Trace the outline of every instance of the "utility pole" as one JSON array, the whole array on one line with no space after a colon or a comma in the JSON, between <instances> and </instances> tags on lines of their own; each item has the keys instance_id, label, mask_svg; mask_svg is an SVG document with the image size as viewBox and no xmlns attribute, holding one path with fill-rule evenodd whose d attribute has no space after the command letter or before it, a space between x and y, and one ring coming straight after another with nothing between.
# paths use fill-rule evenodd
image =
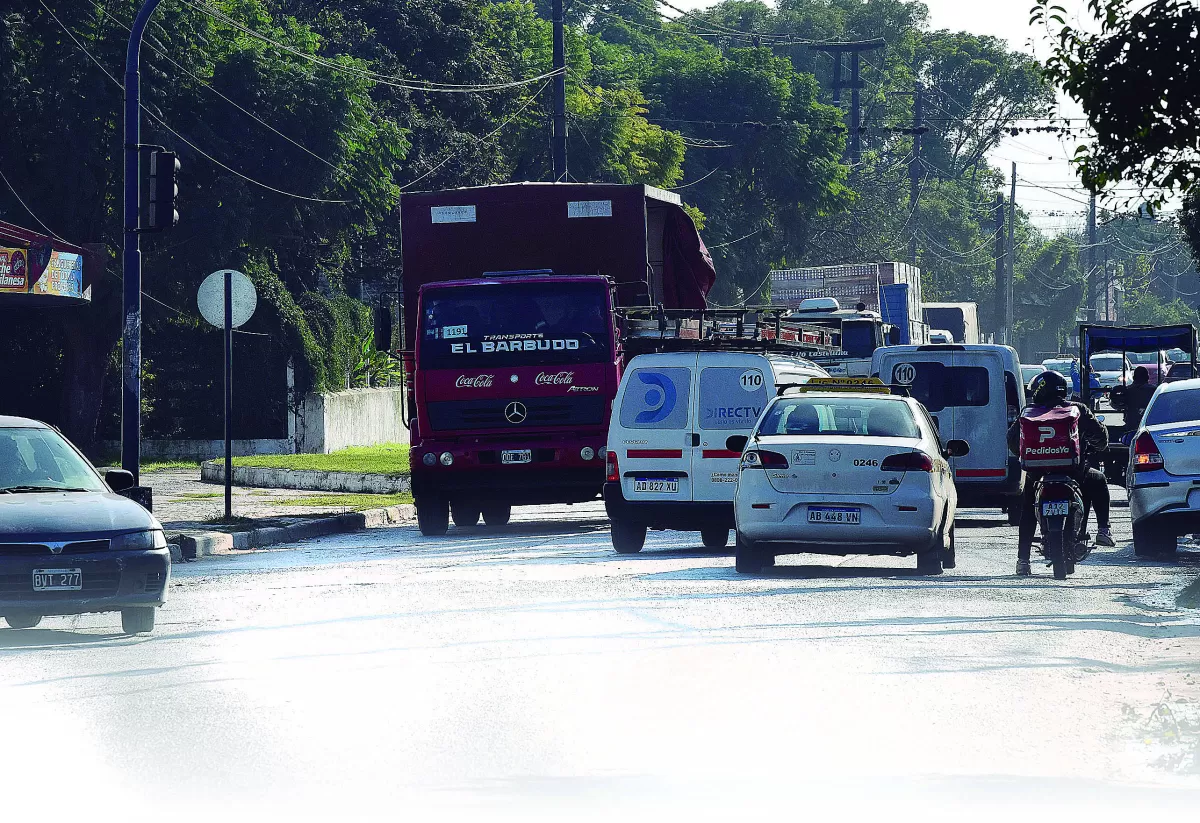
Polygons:
<instances>
[{"instance_id":1,"label":"utility pole","mask_svg":"<svg viewBox=\"0 0 1200 823\"><path fill-rule=\"evenodd\" d=\"M1005 329L1006 327L1006 343L1012 345L1015 340L1014 311L1014 297L1015 265L1016 259L1014 241L1016 188L1017 178L1017 166L1015 160L1012 164L1010 200L1009 204L1007 249L1008 263L1007 268Z\"/></svg>"},{"instance_id":2,"label":"utility pole","mask_svg":"<svg viewBox=\"0 0 1200 823\"><path fill-rule=\"evenodd\" d=\"M995 305L993 325L996 341L1000 343L1005 342L1004 322L1007 316L1007 307L1008 289L1005 282L1006 266L1006 255L1004 229L1005 217L1004 200L1002 194L997 193L994 208L996 221L995 236L996 267L995 274Z\"/></svg>"},{"instance_id":3,"label":"utility pole","mask_svg":"<svg viewBox=\"0 0 1200 823\"><path fill-rule=\"evenodd\" d=\"M140 48L143 35L150 18L161 0L146 0L133 21L127 48L125 76L124 151L123 321L122 342L122 438L121 453L122 467L133 474L136 486L140 484L141 407L141 319L142 315L141 294L142 273L139 230L140 226Z\"/></svg>"},{"instance_id":4,"label":"utility pole","mask_svg":"<svg viewBox=\"0 0 1200 823\"><path fill-rule=\"evenodd\" d=\"M567 129L565 105L565 53L563 0L553 0L552 8L553 38L553 69L557 72L553 81L554 98L553 105L552 160L552 177L555 182L566 181L568 176L567 163Z\"/></svg>"},{"instance_id":5,"label":"utility pole","mask_svg":"<svg viewBox=\"0 0 1200 823\"><path fill-rule=\"evenodd\" d=\"M913 150L909 168L910 180L910 224L913 228L913 233L909 241L909 258L912 265L917 266L917 241L916 228L918 224L917 215L919 203L920 176L923 123L923 89L917 82L914 93L913 116Z\"/></svg>"},{"instance_id":6,"label":"utility pole","mask_svg":"<svg viewBox=\"0 0 1200 823\"><path fill-rule=\"evenodd\" d=\"M885 48L886 42L881 38L873 40L856 42L834 43L824 43L811 47L816 50L828 53L832 56L834 62L833 81L833 102L839 105L841 100L840 90L847 85L843 82L841 70L842 66L841 57L843 53L849 54L851 75L849 85L851 92L849 159L852 165L861 161L861 55L865 52Z\"/></svg>"},{"instance_id":7,"label":"utility pole","mask_svg":"<svg viewBox=\"0 0 1200 823\"><path fill-rule=\"evenodd\" d=\"M1095 319L1095 311L1096 263L1097 231L1096 208L1096 194L1092 193L1089 200L1089 206L1087 230L1088 234L1088 252L1086 258L1085 298L1085 311L1092 311L1091 319Z\"/></svg>"}]
</instances>

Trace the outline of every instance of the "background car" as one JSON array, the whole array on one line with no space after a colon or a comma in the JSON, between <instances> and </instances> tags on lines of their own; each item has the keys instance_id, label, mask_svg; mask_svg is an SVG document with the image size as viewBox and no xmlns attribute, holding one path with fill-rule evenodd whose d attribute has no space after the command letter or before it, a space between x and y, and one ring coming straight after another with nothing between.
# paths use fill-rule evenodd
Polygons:
<instances>
[{"instance_id":1,"label":"background car","mask_svg":"<svg viewBox=\"0 0 1200 823\"><path fill-rule=\"evenodd\" d=\"M1097 379L1101 389L1107 390L1119 385L1123 385L1131 381L1134 366L1127 357L1118 352L1105 352L1092 355L1089 359L1089 364L1093 373Z\"/></svg>"},{"instance_id":2,"label":"background car","mask_svg":"<svg viewBox=\"0 0 1200 823\"><path fill-rule=\"evenodd\" d=\"M134 486L131 473L112 470L103 480L87 459L53 428L33 420L0 416L0 613L12 628L33 628L44 616L121 611L123 631L130 634L152 631L156 608L164 604L170 576L170 558L162 527L148 510L115 492Z\"/></svg>"},{"instance_id":3,"label":"background car","mask_svg":"<svg viewBox=\"0 0 1200 823\"><path fill-rule=\"evenodd\" d=\"M1154 351L1150 352L1129 352L1127 356L1130 362L1134 367L1141 366L1145 367L1148 373L1150 384L1157 385L1165 377L1169 363L1166 352L1162 351Z\"/></svg>"},{"instance_id":4,"label":"background car","mask_svg":"<svg viewBox=\"0 0 1200 823\"><path fill-rule=\"evenodd\" d=\"M1022 380L1028 390L1033 379L1039 374L1046 370L1044 366L1038 365L1034 365L1020 364Z\"/></svg>"},{"instance_id":5,"label":"background car","mask_svg":"<svg viewBox=\"0 0 1200 823\"><path fill-rule=\"evenodd\" d=\"M955 565L954 520L958 498L947 457L966 453L966 442L953 439L944 449L929 415L915 399L887 394L806 390L821 382L816 380L799 393L791 393L775 399L764 412L743 454L735 503L737 528L736 571L752 573L774 564L776 556L795 553L918 555L918 572L933 575Z\"/></svg>"},{"instance_id":6,"label":"background car","mask_svg":"<svg viewBox=\"0 0 1200 823\"><path fill-rule=\"evenodd\" d=\"M1135 550L1138 556L1170 555L1176 551L1178 537L1183 534L1200 531L1200 378L1163 384L1157 391L1148 407L1140 430L1134 438L1126 476Z\"/></svg>"},{"instance_id":7,"label":"background car","mask_svg":"<svg viewBox=\"0 0 1200 823\"><path fill-rule=\"evenodd\" d=\"M1196 371L1191 362L1176 362L1171 364L1169 368L1164 382L1176 382L1182 380L1192 379L1197 377Z\"/></svg>"}]
</instances>

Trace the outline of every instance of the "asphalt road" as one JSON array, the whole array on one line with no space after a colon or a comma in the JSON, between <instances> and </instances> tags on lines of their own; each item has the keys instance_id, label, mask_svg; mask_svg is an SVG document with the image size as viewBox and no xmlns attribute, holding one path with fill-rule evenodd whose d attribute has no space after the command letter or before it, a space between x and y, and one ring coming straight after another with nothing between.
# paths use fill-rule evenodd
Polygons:
<instances>
[{"instance_id":1,"label":"asphalt road","mask_svg":"<svg viewBox=\"0 0 1200 823\"><path fill-rule=\"evenodd\" d=\"M794 556L761 577L736 576L730 556L698 550L698 536L656 532L640 556L613 555L600 506L519 511L517 523L500 532L469 531L427 541L412 527L388 528L176 568L171 598L150 638L123 638L116 615L48 619L35 631L0 630L0 781L6 810L29 808L31 819L301 819L596 819L731 819L804 809L840 820L921 815L937 819L1126 819L1159 810L1195 813L1200 796L1200 619L1173 601L1200 564L1136 564L1128 547L1099 551L1065 584L1039 565L1032 580L1013 577L1015 534L995 512L960 512L957 569L936 578L916 577L914 559ZM1116 535L1128 539L1127 510L1116 509Z\"/></svg>"}]
</instances>

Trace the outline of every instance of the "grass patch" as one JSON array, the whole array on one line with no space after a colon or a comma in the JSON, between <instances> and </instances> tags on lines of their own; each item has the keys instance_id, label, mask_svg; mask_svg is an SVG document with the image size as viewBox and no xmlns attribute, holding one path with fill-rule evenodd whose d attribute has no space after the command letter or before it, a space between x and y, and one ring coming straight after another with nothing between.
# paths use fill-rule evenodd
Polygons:
<instances>
[{"instance_id":1,"label":"grass patch","mask_svg":"<svg viewBox=\"0 0 1200 823\"><path fill-rule=\"evenodd\" d=\"M337 494L335 495L315 495L278 501L275 505L293 507L317 507L356 511L413 503L412 496L408 494Z\"/></svg>"},{"instance_id":2,"label":"grass patch","mask_svg":"<svg viewBox=\"0 0 1200 823\"><path fill-rule=\"evenodd\" d=\"M394 477L409 474L409 446L405 444L384 444L370 447L353 447L328 454L261 455L233 458L234 466L365 473Z\"/></svg>"},{"instance_id":3,"label":"grass patch","mask_svg":"<svg viewBox=\"0 0 1200 823\"><path fill-rule=\"evenodd\" d=\"M196 500L220 498L224 496L224 491L219 491L217 492L189 493L181 494L173 499L180 501L187 500Z\"/></svg>"},{"instance_id":4,"label":"grass patch","mask_svg":"<svg viewBox=\"0 0 1200 823\"><path fill-rule=\"evenodd\" d=\"M165 470L192 469L199 469L201 464L200 460L166 460L162 461L143 461L140 465L141 472L146 473Z\"/></svg>"}]
</instances>

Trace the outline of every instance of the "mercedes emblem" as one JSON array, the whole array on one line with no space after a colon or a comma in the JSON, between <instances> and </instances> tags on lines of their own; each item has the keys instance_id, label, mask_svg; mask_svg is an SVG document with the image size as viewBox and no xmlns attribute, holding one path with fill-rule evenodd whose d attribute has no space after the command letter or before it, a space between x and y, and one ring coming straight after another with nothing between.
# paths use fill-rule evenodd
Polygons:
<instances>
[{"instance_id":1,"label":"mercedes emblem","mask_svg":"<svg viewBox=\"0 0 1200 823\"><path fill-rule=\"evenodd\" d=\"M831 462L837 462L841 459L841 454L840 450L836 449L831 449L828 454L828 457Z\"/></svg>"},{"instance_id":2,"label":"mercedes emblem","mask_svg":"<svg viewBox=\"0 0 1200 823\"><path fill-rule=\"evenodd\" d=\"M513 401L506 406L504 414L506 419L512 424L519 424L525 421L528 414L527 409L524 404L518 401Z\"/></svg>"}]
</instances>

